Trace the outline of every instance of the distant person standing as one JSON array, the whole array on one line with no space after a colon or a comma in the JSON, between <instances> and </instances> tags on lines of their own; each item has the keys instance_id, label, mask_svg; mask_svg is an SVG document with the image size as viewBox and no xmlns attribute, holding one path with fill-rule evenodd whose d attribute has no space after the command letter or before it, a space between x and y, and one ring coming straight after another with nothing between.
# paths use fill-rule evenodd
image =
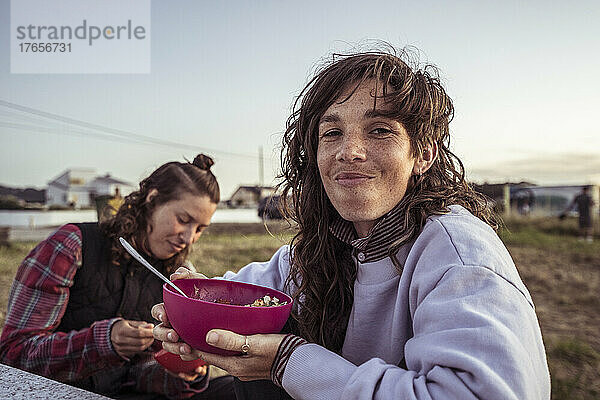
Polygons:
<instances>
[{"instance_id":1,"label":"distant person standing","mask_svg":"<svg viewBox=\"0 0 600 400\"><path fill-rule=\"evenodd\" d=\"M516 196L517 200L517 208L520 215L525 216L529 216L535 200L535 195L531 189L526 189L521 191L517 192Z\"/></svg>"},{"instance_id":2,"label":"distant person standing","mask_svg":"<svg viewBox=\"0 0 600 400\"><path fill-rule=\"evenodd\" d=\"M591 242L593 241L592 232L592 224L591 209L594 203L589 193L590 186L584 186L580 194L576 196L569 206L567 211L573 209L576 205L579 216L579 222L580 238Z\"/></svg>"}]
</instances>

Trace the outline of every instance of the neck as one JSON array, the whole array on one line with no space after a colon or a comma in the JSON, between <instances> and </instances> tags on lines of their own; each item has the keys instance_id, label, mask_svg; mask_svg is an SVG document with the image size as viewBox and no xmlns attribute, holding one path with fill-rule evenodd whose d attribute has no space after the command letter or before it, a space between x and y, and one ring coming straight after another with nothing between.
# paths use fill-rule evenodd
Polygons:
<instances>
[{"instance_id":1,"label":"neck","mask_svg":"<svg viewBox=\"0 0 600 400\"><path fill-rule=\"evenodd\" d=\"M130 242L135 249L139 251L143 255L150 258L156 259L156 258L150 250L146 248L146 247L143 242L138 244L134 237L132 237Z\"/></svg>"},{"instance_id":2,"label":"neck","mask_svg":"<svg viewBox=\"0 0 600 400\"><path fill-rule=\"evenodd\" d=\"M374 219L373 221L357 221L353 222L354 227L357 233L359 238L363 238L367 236L369 236L368 235L375 224L375 223Z\"/></svg>"}]
</instances>

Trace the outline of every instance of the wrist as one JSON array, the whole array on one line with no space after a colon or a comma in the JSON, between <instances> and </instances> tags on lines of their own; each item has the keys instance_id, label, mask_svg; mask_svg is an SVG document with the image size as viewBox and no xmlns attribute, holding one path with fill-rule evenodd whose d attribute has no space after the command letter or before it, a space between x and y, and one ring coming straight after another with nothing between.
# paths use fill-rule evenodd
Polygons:
<instances>
[{"instance_id":1,"label":"wrist","mask_svg":"<svg viewBox=\"0 0 600 400\"><path fill-rule=\"evenodd\" d=\"M95 322L91 326L99 356L111 358L117 361L127 361L122 357L120 356L114 347L112 340L112 330L116 323L123 319L119 317Z\"/></svg>"},{"instance_id":2,"label":"wrist","mask_svg":"<svg viewBox=\"0 0 600 400\"><path fill-rule=\"evenodd\" d=\"M270 375L271 379L275 385L282 387L282 381L285 368L294 350L298 347L308 342L302 338L289 333L283 339L280 344L271 368Z\"/></svg>"}]
</instances>

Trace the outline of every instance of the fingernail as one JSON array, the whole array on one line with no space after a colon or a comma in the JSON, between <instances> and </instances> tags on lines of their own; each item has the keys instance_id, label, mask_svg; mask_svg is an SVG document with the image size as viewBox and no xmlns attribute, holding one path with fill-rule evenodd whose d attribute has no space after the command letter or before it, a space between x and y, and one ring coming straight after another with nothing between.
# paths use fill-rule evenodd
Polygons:
<instances>
[{"instance_id":1,"label":"fingernail","mask_svg":"<svg viewBox=\"0 0 600 400\"><path fill-rule=\"evenodd\" d=\"M174 333L173 332L169 332L167 336L168 338L169 339L173 341L175 341L176 340L174 336Z\"/></svg>"},{"instance_id":2,"label":"fingernail","mask_svg":"<svg viewBox=\"0 0 600 400\"><path fill-rule=\"evenodd\" d=\"M218 334L215 332L211 331L207 334L206 338L206 342L209 344L216 344L218 341Z\"/></svg>"},{"instance_id":3,"label":"fingernail","mask_svg":"<svg viewBox=\"0 0 600 400\"><path fill-rule=\"evenodd\" d=\"M189 348L187 347L189 346L181 345L180 348L180 352L186 354L190 353L191 352Z\"/></svg>"}]
</instances>

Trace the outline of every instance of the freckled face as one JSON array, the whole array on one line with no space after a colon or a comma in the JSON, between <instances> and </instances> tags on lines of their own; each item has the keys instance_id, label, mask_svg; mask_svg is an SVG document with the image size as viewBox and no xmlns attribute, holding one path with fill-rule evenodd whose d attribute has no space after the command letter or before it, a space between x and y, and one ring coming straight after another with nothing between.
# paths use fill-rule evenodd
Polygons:
<instances>
[{"instance_id":1,"label":"freckled face","mask_svg":"<svg viewBox=\"0 0 600 400\"><path fill-rule=\"evenodd\" d=\"M157 207L151 215L148 230L148 250L158 259L167 259L182 251L198 240L202 233L210 223L212 217L218 205L211 202L208 196L196 196L185 192L178 200L172 200Z\"/></svg>"},{"instance_id":2,"label":"freckled face","mask_svg":"<svg viewBox=\"0 0 600 400\"><path fill-rule=\"evenodd\" d=\"M377 111L385 110L383 100L378 99L377 108L373 110L375 85L375 81L365 81L348 100L340 104L349 94L352 86L327 109L320 121L317 159L320 175L327 195L341 217L353 223L360 237L366 236L377 220L398 204L405 194L409 180L415 167L415 159L411 154L410 141L407 133L401 122L378 115Z\"/></svg>"}]
</instances>

